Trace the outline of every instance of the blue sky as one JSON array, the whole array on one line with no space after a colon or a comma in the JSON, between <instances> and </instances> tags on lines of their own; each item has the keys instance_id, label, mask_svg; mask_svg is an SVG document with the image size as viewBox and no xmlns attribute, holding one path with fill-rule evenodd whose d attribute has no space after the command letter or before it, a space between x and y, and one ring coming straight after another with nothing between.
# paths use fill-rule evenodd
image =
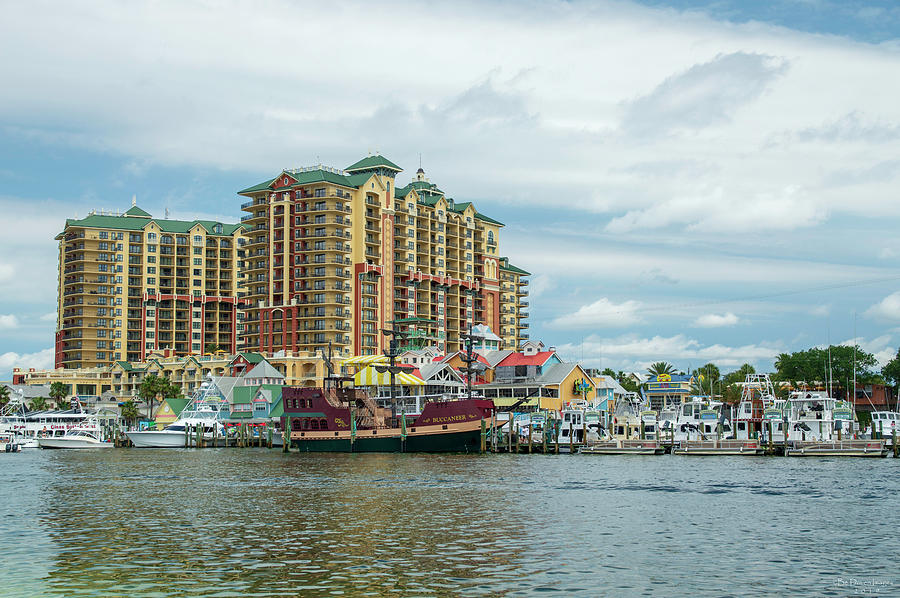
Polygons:
<instances>
[{"instance_id":1,"label":"blue sky","mask_svg":"<svg viewBox=\"0 0 900 598\"><path fill-rule=\"evenodd\" d=\"M500 246L514 263L532 272L531 335L590 365L636 370L663 359L685 368L712 361L727 370L746 361L766 370L777 353L854 339L886 361L900 345L900 286L897 179L900 174L900 9L895 2L770 1L646 1L632 2L403 3L267 4L223 3L214 9L204 2L87 3L76 9L38 2L0 7L0 50L15 59L0 63L0 203L15 225L0 240L0 380L14 365L49 367L55 318L56 235L65 220L93 209L127 209L133 196L154 215L238 220L241 189L287 167L321 163L342 167L377 149L405 168L398 182L410 179L421 156L428 176L453 196L506 223Z\"/></svg>"}]
</instances>

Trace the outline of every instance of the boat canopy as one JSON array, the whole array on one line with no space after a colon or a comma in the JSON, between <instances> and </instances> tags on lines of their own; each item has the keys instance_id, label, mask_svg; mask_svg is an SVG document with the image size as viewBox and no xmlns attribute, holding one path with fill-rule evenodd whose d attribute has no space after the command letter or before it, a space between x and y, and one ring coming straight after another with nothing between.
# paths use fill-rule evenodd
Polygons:
<instances>
[{"instance_id":1,"label":"boat canopy","mask_svg":"<svg viewBox=\"0 0 900 598\"><path fill-rule=\"evenodd\" d=\"M389 360L385 355L363 355L359 356L356 356L345 359L341 362L341 365L352 366L359 366L361 367L376 364L387 364Z\"/></svg>"},{"instance_id":2,"label":"boat canopy","mask_svg":"<svg viewBox=\"0 0 900 598\"><path fill-rule=\"evenodd\" d=\"M391 376L389 372L379 373L374 366L370 365L357 372L354 376L354 385L358 387L361 386L389 386L391 383ZM425 384L423 380L412 374L403 372L395 373L395 382L397 385L412 386L421 386Z\"/></svg>"}]
</instances>

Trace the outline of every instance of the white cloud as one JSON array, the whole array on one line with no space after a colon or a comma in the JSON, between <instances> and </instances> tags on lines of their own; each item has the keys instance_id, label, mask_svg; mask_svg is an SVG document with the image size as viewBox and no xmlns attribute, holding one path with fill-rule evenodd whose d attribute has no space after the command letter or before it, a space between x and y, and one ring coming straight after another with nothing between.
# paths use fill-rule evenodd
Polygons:
<instances>
[{"instance_id":1,"label":"white cloud","mask_svg":"<svg viewBox=\"0 0 900 598\"><path fill-rule=\"evenodd\" d=\"M537 274L531 278L529 286L529 297L533 299L540 296L553 289L556 286L553 280L549 275L543 274Z\"/></svg>"},{"instance_id":2,"label":"white cloud","mask_svg":"<svg viewBox=\"0 0 900 598\"><path fill-rule=\"evenodd\" d=\"M53 311L55 312L49 312L43 315L38 318L42 321L46 321L55 322L57 318L57 312Z\"/></svg>"},{"instance_id":3,"label":"white cloud","mask_svg":"<svg viewBox=\"0 0 900 598\"><path fill-rule=\"evenodd\" d=\"M736 52L716 56L713 60L692 66L683 72L668 78L648 94L629 103L623 121L623 127L640 135L664 135L673 131L697 129L729 122L739 107L756 99L774 79L785 71L786 67L784 60L771 56Z\"/></svg>"},{"instance_id":4,"label":"white cloud","mask_svg":"<svg viewBox=\"0 0 900 598\"><path fill-rule=\"evenodd\" d=\"M11 314L0 314L0 330L7 330L17 328L19 325L19 320L15 315Z\"/></svg>"},{"instance_id":5,"label":"white cloud","mask_svg":"<svg viewBox=\"0 0 900 598\"><path fill-rule=\"evenodd\" d=\"M34 353L21 354L14 352L7 352L0 355L0 376L4 379L9 379L13 367L27 368L46 369L52 368L54 364L54 351L51 347Z\"/></svg>"},{"instance_id":6,"label":"white cloud","mask_svg":"<svg viewBox=\"0 0 900 598\"><path fill-rule=\"evenodd\" d=\"M588 305L584 305L573 313L558 317L551 322L550 326L562 328L577 328L590 326L597 327L619 327L633 325L641 320L636 314L641 304L632 300L617 304L604 297Z\"/></svg>"},{"instance_id":7,"label":"white cloud","mask_svg":"<svg viewBox=\"0 0 900 598\"><path fill-rule=\"evenodd\" d=\"M730 312L723 314L706 314L699 317L694 321L694 326L698 327L707 328L728 327L736 325L739 321L739 318L734 314Z\"/></svg>"},{"instance_id":8,"label":"white cloud","mask_svg":"<svg viewBox=\"0 0 900 598\"><path fill-rule=\"evenodd\" d=\"M565 206L614 213L619 219L613 229L657 222L700 230L782 230L815 225L839 210L871 215L873 201L896 215L890 179L858 184L875 185L864 197L853 188L822 188L826 172L862 172L870 165L873 143L882 155L896 155L900 125L900 106L887 100L900 94L900 56L889 47L855 43L757 23L718 22L698 12L650 8L627 2L461 3L428 6L388 0L377 4L347 1L336 7L275 1L263 12L243 3L150 2L138 10L104 0L78 7L39 1L10 5L0 26L0 52L29 55L29 61L3 61L0 76L20 93L0 97L0 109L13 134L127 156L124 172L139 175L158 163L270 172L285 165L324 162L343 167L368 149L379 149L401 164L413 165L420 151L431 176L456 197L490 198L485 203L511 201L540 205L565 182L569 198ZM429 44L410 54L402 45L370 45L371 31L430 31ZM340 44L330 43L335 14L365 14L365 19L344 19ZM303 32L286 37L269 35L273 28ZM38 20L42 25L37 32L15 25ZM641 169L654 163L651 186ZM247 153L245 139L256 139L256 151ZM395 67L376 74L372 62ZM377 86L384 94L359 93Z\"/></svg>"},{"instance_id":9,"label":"white cloud","mask_svg":"<svg viewBox=\"0 0 900 598\"><path fill-rule=\"evenodd\" d=\"M823 304L809 308L809 312L811 315L823 317L823 316L827 316L830 314L832 306L829 304Z\"/></svg>"},{"instance_id":10,"label":"white cloud","mask_svg":"<svg viewBox=\"0 0 900 598\"><path fill-rule=\"evenodd\" d=\"M874 318L887 320L900 321L900 290L887 296L879 302L871 306L864 314Z\"/></svg>"},{"instance_id":11,"label":"white cloud","mask_svg":"<svg viewBox=\"0 0 900 598\"><path fill-rule=\"evenodd\" d=\"M583 344L564 344L559 347L560 352L571 356L585 354L584 362L588 365L615 365L616 369L631 368L644 368L654 361L669 361L686 370L690 365L696 366L702 363L712 362L721 367L739 366L744 363L759 364L764 363L768 365L783 349L780 344L748 344L737 346L730 346L717 343L705 344L681 334L670 336L643 337L638 335L626 335L610 339L593 336L586 339Z\"/></svg>"}]
</instances>

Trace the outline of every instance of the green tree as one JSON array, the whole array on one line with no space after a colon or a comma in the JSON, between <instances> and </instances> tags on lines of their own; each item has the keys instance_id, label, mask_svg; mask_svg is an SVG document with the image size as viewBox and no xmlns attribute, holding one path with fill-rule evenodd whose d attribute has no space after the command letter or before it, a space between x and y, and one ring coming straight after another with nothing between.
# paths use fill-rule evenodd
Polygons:
<instances>
[{"instance_id":1,"label":"green tree","mask_svg":"<svg viewBox=\"0 0 900 598\"><path fill-rule=\"evenodd\" d=\"M752 365L745 363L737 370L726 374L722 379L723 384L728 385L743 382L746 380L747 375L756 373L755 369Z\"/></svg>"},{"instance_id":2,"label":"green tree","mask_svg":"<svg viewBox=\"0 0 900 598\"><path fill-rule=\"evenodd\" d=\"M133 424L140 418L140 413L134 401L130 400L123 402L120 408L120 416L129 424Z\"/></svg>"},{"instance_id":3,"label":"green tree","mask_svg":"<svg viewBox=\"0 0 900 598\"><path fill-rule=\"evenodd\" d=\"M5 385L0 385L0 408L5 407L9 403L10 397L10 393L9 388Z\"/></svg>"},{"instance_id":4,"label":"green tree","mask_svg":"<svg viewBox=\"0 0 900 598\"><path fill-rule=\"evenodd\" d=\"M897 355L892 359L882 368L881 373L886 383L894 387L900 392L900 351L899 349Z\"/></svg>"},{"instance_id":5,"label":"green tree","mask_svg":"<svg viewBox=\"0 0 900 598\"><path fill-rule=\"evenodd\" d=\"M31 411L42 411L48 409L48 402L47 398L43 397L36 397L28 404L28 409Z\"/></svg>"},{"instance_id":6,"label":"green tree","mask_svg":"<svg viewBox=\"0 0 900 598\"><path fill-rule=\"evenodd\" d=\"M156 376L151 374L144 378L139 388L138 394L141 400L144 401L148 408L148 419L153 418L154 408L154 404L157 399L168 398L181 398L183 395L179 386L171 382L167 378Z\"/></svg>"},{"instance_id":7,"label":"green tree","mask_svg":"<svg viewBox=\"0 0 900 598\"><path fill-rule=\"evenodd\" d=\"M218 344L214 343L209 343L205 346L205 350L204 352L208 354L213 354L222 349L220 347Z\"/></svg>"},{"instance_id":8,"label":"green tree","mask_svg":"<svg viewBox=\"0 0 900 598\"><path fill-rule=\"evenodd\" d=\"M152 419L154 410L154 404L158 398L164 398L169 388L169 383L168 379L151 374L144 377L139 388L138 393L139 398L147 405L147 415L148 419Z\"/></svg>"},{"instance_id":9,"label":"green tree","mask_svg":"<svg viewBox=\"0 0 900 598\"><path fill-rule=\"evenodd\" d=\"M858 346L833 345L827 348L816 347L803 351L780 354L775 362L776 372L774 379L784 381L795 381L804 382L810 385L818 384L823 385L830 379L835 387L848 389L852 387L854 375L854 363L857 382L866 384L883 383L883 378L873 370L877 365L877 360L873 354L861 350Z\"/></svg>"},{"instance_id":10,"label":"green tree","mask_svg":"<svg viewBox=\"0 0 900 598\"><path fill-rule=\"evenodd\" d=\"M69 394L69 387L62 382L56 381L51 384L49 394L50 398L56 403L57 408L62 410L69 409L71 405L67 398Z\"/></svg>"},{"instance_id":11,"label":"green tree","mask_svg":"<svg viewBox=\"0 0 900 598\"><path fill-rule=\"evenodd\" d=\"M615 372L610 368L605 368L601 373L602 375L611 377L615 379L616 379L617 376Z\"/></svg>"},{"instance_id":12,"label":"green tree","mask_svg":"<svg viewBox=\"0 0 900 598\"><path fill-rule=\"evenodd\" d=\"M735 404L739 403L742 395L742 388L737 384L727 384L722 390L722 400L727 403L731 404Z\"/></svg>"},{"instance_id":13,"label":"green tree","mask_svg":"<svg viewBox=\"0 0 900 598\"><path fill-rule=\"evenodd\" d=\"M648 373L653 376L657 376L663 374L668 374L670 375L675 373L675 369L673 365L666 362L654 362L648 369Z\"/></svg>"},{"instance_id":14,"label":"green tree","mask_svg":"<svg viewBox=\"0 0 900 598\"><path fill-rule=\"evenodd\" d=\"M616 379L626 392L639 392L639 384L633 379L629 376L623 371L619 371L616 375Z\"/></svg>"}]
</instances>

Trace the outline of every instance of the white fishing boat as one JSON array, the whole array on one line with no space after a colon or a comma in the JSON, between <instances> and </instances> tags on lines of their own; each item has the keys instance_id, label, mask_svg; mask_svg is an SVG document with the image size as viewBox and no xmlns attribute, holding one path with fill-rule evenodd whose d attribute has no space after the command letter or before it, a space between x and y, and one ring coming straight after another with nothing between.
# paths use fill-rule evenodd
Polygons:
<instances>
[{"instance_id":1,"label":"white fishing boat","mask_svg":"<svg viewBox=\"0 0 900 598\"><path fill-rule=\"evenodd\" d=\"M12 434L21 448L38 448L38 438L63 437L69 430L86 429L100 434L111 429L117 425L118 415L112 412L86 411L79 406L66 410L51 410L29 411L23 403L10 401L0 413L0 434Z\"/></svg>"},{"instance_id":2,"label":"white fishing boat","mask_svg":"<svg viewBox=\"0 0 900 598\"><path fill-rule=\"evenodd\" d=\"M865 432L865 438L870 439L883 439L886 445L893 447L894 435L900 437L900 413L893 411L873 411L871 414L871 421Z\"/></svg>"},{"instance_id":3,"label":"white fishing boat","mask_svg":"<svg viewBox=\"0 0 900 598\"><path fill-rule=\"evenodd\" d=\"M38 446L43 449L93 449L112 448L113 444L104 440L101 435L95 428L74 428L69 430L62 436L53 436L36 439Z\"/></svg>"},{"instance_id":4,"label":"white fishing boat","mask_svg":"<svg viewBox=\"0 0 900 598\"><path fill-rule=\"evenodd\" d=\"M129 431L125 433L135 448L177 448L187 446L189 441L193 442L199 430L205 446L224 444L225 432L223 422L228 416L230 411L227 401L218 393L210 378L204 381L176 421L161 430L151 430Z\"/></svg>"},{"instance_id":5,"label":"white fishing boat","mask_svg":"<svg viewBox=\"0 0 900 598\"><path fill-rule=\"evenodd\" d=\"M673 443L691 442L696 441L705 442L716 439L721 440L734 438L731 423L725 415L722 402L712 400L708 397L689 397L685 402L678 406L660 411L659 418L660 437Z\"/></svg>"},{"instance_id":6,"label":"white fishing boat","mask_svg":"<svg viewBox=\"0 0 900 598\"><path fill-rule=\"evenodd\" d=\"M14 435L10 433L0 433L0 452L10 453L19 452L22 450L22 446Z\"/></svg>"}]
</instances>

